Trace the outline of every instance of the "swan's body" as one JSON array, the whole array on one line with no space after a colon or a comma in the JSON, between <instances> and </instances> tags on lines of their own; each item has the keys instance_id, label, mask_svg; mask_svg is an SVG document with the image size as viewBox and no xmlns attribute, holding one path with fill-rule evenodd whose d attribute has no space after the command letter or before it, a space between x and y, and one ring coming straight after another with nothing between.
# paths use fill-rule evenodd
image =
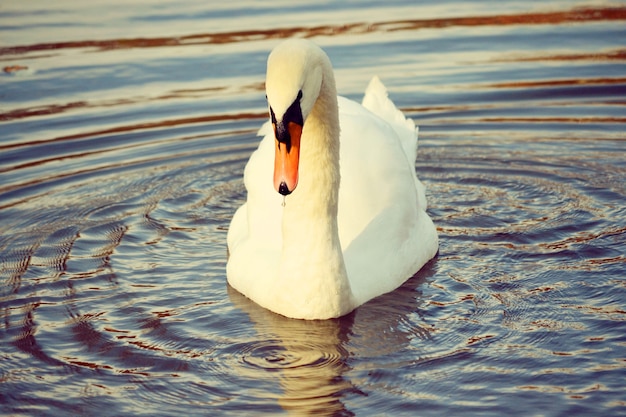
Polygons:
<instances>
[{"instance_id":1,"label":"swan's body","mask_svg":"<svg viewBox=\"0 0 626 417\"><path fill-rule=\"evenodd\" d=\"M436 229L427 214L424 188L416 177L414 165L417 148L416 130L413 122L406 119L387 97L385 87L375 77L368 87L362 105L337 96L331 64L325 53L311 42L303 40L289 40L278 46L268 58L266 89L274 130L268 122L259 131L264 137L246 166L244 180L248 193L247 202L239 208L232 220L228 235L229 259L226 271L230 285L265 308L288 317L308 319L324 319L342 316L370 299L395 289L416 272L437 253L438 243Z\"/></svg>"}]
</instances>

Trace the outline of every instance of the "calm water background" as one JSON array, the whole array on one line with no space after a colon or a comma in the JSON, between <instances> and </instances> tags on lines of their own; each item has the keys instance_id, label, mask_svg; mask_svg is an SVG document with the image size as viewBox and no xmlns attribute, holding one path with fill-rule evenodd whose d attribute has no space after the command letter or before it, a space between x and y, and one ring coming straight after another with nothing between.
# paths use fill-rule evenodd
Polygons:
<instances>
[{"instance_id":1,"label":"calm water background","mask_svg":"<svg viewBox=\"0 0 626 417\"><path fill-rule=\"evenodd\" d=\"M307 415L626 415L626 3L617 1L474 1L389 2L195 1L123 1L6 1L0 4L0 192L0 411L6 415ZM427 186L431 214L441 235L440 255L400 289L364 305L345 318L321 322L294 321L266 312L230 289L225 282L226 234L231 214L245 199L241 170L258 141L255 132L267 116L263 86L266 55L281 37L310 37L326 49L335 66L339 93L358 100L372 75L379 74L394 101L422 127L417 172Z\"/></svg>"}]
</instances>

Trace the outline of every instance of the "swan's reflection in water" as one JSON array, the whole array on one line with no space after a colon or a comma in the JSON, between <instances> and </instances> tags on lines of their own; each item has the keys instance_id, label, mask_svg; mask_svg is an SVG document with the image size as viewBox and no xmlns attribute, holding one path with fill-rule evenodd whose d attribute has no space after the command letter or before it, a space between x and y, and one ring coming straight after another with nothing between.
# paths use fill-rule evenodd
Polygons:
<instances>
[{"instance_id":1,"label":"swan's reflection in water","mask_svg":"<svg viewBox=\"0 0 626 417\"><path fill-rule=\"evenodd\" d=\"M371 301L350 314L338 319L315 321L289 319L262 308L228 286L228 294L235 306L248 314L257 334L253 343L244 350L242 360L258 378L275 378L282 389L277 402L291 415L353 415L342 401L348 394L352 397L366 394L352 383L350 372L367 372L368 359L388 355L392 358L394 354L406 348L413 338L429 339L428 325L416 329L414 314L419 314L421 301L419 286L430 273L426 271L414 277L397 290ZM355 371L352 364L356 361L360 369ZM259 374L259 370L267 371Z\"/></svg>"},{"instance_id":2,"label":"swan's reflection in water","mask_svg":"<svg viewBox=\"0 0 626 417\"><path fill-rule=\"evenodd\" d=\"M271 312L257 305L228 286L228 292L232 302L239 308L247 313L254 324L257 335L254 346L250 346L244 354L243 361L249 366L267 371L265 378L276 378L282 391L278 399L280 406L291 414L306 415L335 415L345 413L346 409L341 401L342 393L355 387L343 376L349 369L347 362L350 355L345 346L351 331L354 315L335 320L313 321L290 319Z\"/></svg>"}]
</instances>

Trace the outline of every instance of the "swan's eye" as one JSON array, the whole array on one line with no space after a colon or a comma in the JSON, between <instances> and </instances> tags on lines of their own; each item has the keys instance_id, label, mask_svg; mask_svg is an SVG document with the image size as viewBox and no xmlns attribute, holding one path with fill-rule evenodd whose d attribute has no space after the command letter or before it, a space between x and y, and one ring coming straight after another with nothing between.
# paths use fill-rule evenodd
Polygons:
<instances>
[{"instance_id":1,"label":"swan's eye","mask_svg":"<svg viewBox=\"0 0 626 417\"><path fill-rule=\"evenodd\" d=\"M292 103L283 116L281 123L281 126L278 126L277 118L272 107L269 106L270 117L276 135L277 130L283 131L285 126L286 126L290 123L295 123L301 126L303 125L303 117L301 108L300 103L302 97L302 93L301 89L298 93L296 100Z\"/></svg>"},{"instance_id":2,"label":"swan's eye","mask_svg":"<svg viewBox=\"0 0 626 417\"><path fill-rule=\"evenodd\" d=\"M276 119L275 114L272 108L270 106L270 115L272 124L276 125Z\"/></svg>"}]
</instances>

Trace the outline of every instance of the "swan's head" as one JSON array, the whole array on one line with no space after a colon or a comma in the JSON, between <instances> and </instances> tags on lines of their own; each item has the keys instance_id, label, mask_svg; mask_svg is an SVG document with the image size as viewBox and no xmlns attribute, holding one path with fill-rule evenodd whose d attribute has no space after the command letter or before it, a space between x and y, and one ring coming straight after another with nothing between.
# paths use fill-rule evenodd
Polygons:
<instances>
[{"instance_id":1,"label":"swan's head","mask_svg":"<svg viewBox=\"0 0 626 417\"><path fill-rule=\"evenodd\" d=\"M328 58L322 50L312 42L301 39L291 39L280 44L270 54L267 65L266 90L271 120L274 130L276 142L274 177L274 187L281 195L287 195L294 191L298 182L298 173L301 135L303 127L319 96L323 78L324 66L329 64Z\"/></svg>"}]
</instances>

